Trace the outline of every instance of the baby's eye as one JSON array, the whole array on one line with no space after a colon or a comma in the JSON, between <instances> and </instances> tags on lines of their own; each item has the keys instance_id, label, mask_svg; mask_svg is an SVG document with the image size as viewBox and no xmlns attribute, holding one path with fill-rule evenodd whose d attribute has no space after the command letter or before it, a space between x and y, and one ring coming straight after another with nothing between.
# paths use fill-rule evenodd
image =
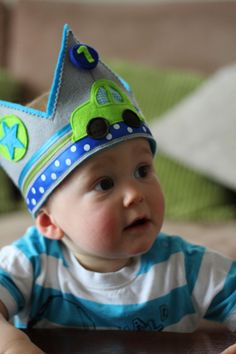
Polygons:
<instances>
[{"instance_id":1,"label":"baby's eye","mask_svg":"<svg viewBox=\"0 0 236 354\"><path fill-rule=\"evenodd\" d=\"M134 174L136 178L144 178L148 176L150 171L150 166L148 165L141 165L143 166L139 166L135 171L135 174Z\"/></svg>"},{"instance_id":2,"label":"baby's eye","mask_svg":"<svg viewBox=\"0 0 236 354\"><path fill-rule=\"evenodd\" d=\"M97 182L95 186L95 190L100 191L106 191L112 188L113 188L114 184L114 182L112 178L108 177L105 177L101 179L101 180Z\"/></svg>"}]
</instances>

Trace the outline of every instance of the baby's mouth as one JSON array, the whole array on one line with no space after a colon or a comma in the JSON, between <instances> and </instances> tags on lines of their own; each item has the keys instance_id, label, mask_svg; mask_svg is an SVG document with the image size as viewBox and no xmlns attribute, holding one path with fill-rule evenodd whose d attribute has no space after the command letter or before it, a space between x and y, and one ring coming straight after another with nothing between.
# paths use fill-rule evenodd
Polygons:
<instances>
[{"instance_id":1,"label":"baby's mouth","mask_svg":"<svg viewBox=\"0 0 236 354\"><path fill-rule=\"evenodd\" d=\"M150 221L151 220L146 217L141 217L137 218L123 229L127 230L140 227L147 225Z\"/></svg>"}]
</instances>

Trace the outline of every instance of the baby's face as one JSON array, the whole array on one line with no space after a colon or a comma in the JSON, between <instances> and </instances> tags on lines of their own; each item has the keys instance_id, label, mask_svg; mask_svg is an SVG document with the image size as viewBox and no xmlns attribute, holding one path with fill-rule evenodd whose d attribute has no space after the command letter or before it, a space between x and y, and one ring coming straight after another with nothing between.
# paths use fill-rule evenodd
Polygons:
<instances>
[{"instance_id":1,"label":"baby's face","mask_svg":"<svg viewBox=\"0 0 236 354\"><path fill-rule=\"evenodd\" d=\"M148 143L145 139L137 138L122 143L100 153L86 162L76 170L66 183L53 194L50 205L52 215L64 232L74 243L78 259L88 267L94 270L94 265L90 264L94 261L103 259L109 262L121 259L129 259L134 256L145 253L152 245L162 226L164 210L164 204L163 197L158 180L155 174L152 154Z\"/></svg>"}]
</instances>

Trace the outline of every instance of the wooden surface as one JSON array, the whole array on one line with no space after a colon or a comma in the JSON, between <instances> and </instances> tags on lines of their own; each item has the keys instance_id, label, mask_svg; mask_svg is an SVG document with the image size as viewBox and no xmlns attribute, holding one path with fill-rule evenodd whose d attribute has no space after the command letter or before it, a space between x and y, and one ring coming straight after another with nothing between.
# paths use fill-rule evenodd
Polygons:
<instances>
[{"instance_id":1,"label":"wooden surface","mask_svg":"<svg viewBox=\"0 0 236 354\"><path fill-rule=\"evenodd\" d=\"M226 331L218 331L198 332L187 334L148 332L99 331L90 331L71 329L41 329L35 329L26 332L32 340L37 345L48 354L96 354L131 354L182 353L180 354L189 353L215 353L213 354L221 353L227 347L236 342L236 334Z\"/></svg>"}]
</instances>

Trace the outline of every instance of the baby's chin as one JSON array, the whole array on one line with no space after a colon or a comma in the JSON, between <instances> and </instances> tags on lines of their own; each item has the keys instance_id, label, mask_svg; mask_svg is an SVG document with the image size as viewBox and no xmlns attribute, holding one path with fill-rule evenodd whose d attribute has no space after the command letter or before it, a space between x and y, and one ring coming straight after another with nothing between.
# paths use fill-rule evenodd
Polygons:
<instances>
[{"instance_id":1,"label":"baby's chin","mask_svg":"<svg viewBox=\"0 0 236 354\"><path fill-rule=\"evenodd\" d=\"M132 252L130 255L130 257L134 257L141 256L146 253L150 250L155 240L151 240L153 241L147 241L143 243L139 244L135 247L135 246L133 247Z\"/></svg>"}]
</instances>

